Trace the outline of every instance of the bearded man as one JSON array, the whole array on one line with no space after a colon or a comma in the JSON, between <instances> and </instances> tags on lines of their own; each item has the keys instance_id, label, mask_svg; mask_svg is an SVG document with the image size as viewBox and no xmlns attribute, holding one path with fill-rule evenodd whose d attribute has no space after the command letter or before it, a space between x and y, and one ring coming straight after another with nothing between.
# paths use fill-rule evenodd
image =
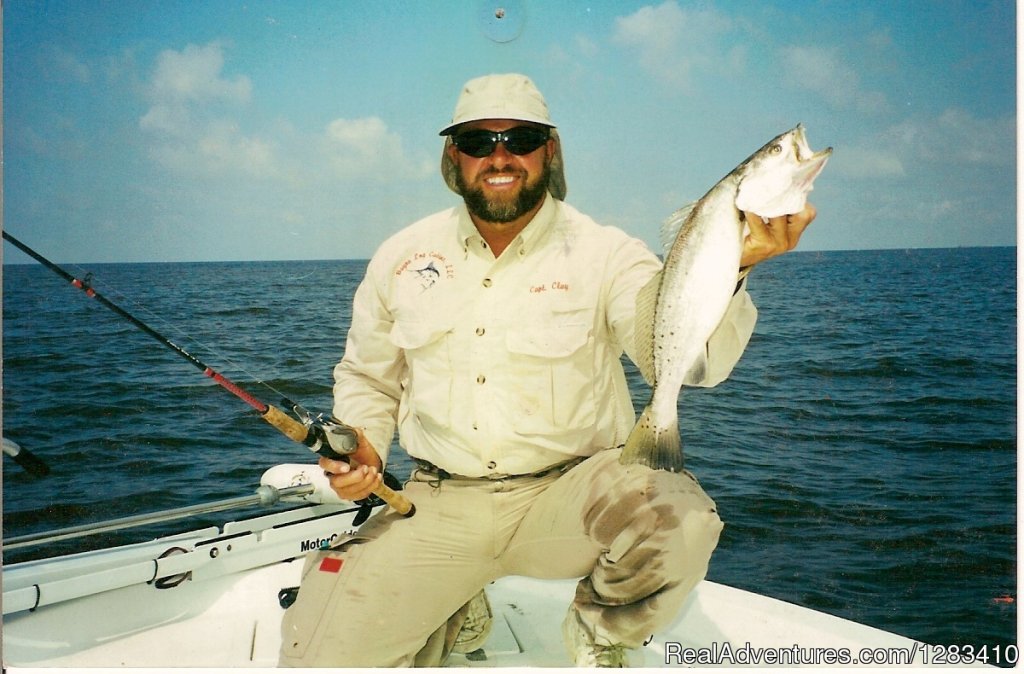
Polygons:
<instances>
[{"instance_id":1,"label":"bearded man","mask_svg":"<svg viewBox=\"0 0 1024 674\"><path fill-rule=\"evenodd\" d=\"M344 357L334 370L334 416L360 428L355 470L348 463L320 459L335 491L344 499L364 500L380 482L396 426L401 446L416 466L404 490L417 512L407 519L386 508L370 519L354 537L309 557L298 597L283 619L282 666L439 666L453 649L468 653L485 642L491 616L484 588L502 575L580 579L562 628L571 663L585 666L625 666L631 651L676 617L687 594L704 577L722 527L716 507L690 472L672 473L617 461L636 416L619 356L633 356L636 294L661 267L659 259L638 239L597 223L565 202L566 187L560 139L543 98L529 77L508 73L473 79L463 87L452 121L443 128L442 176L463 203L418 221L382 243L356 293ZM742 279L722 323L708 342L705 379L686 383L710 387L726 378L744 350L757 316ZM766 222L752 217L743 266L791 249L815 213L810 206L804 212ZM431 269L431 283L422 283L423 269Z\"/></svg>"}]
</instances>

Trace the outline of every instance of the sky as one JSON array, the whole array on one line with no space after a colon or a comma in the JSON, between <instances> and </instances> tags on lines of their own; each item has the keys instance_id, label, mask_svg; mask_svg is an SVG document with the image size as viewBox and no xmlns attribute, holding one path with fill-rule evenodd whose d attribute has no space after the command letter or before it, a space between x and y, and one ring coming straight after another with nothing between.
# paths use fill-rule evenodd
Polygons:
<instances>
[{"instance_id":1,"label":"sky","mask_svg":"<svg viewBox=\"0 0 1024 674\"><path fill-rule=\"evenodd\" d=\"M640 2L564 0L442 1L6 0L3 4L3 217L6 230L54 261L79 263L224 260L366 259L384 239L407 224L458 202L439 176L441 137L464 81L491 72L522 72L542 90L562 138L569 202L601 223L616 226L656 247L661 223L682 204L698 198L746 157L777 134L803 122L812 149L835 148L810 197L820 214L800 242L800 250L1016 245L1016 9L1013 0L741 0ZM5 243L5 262L29 261Z\"/></svg>"}]
</instances>

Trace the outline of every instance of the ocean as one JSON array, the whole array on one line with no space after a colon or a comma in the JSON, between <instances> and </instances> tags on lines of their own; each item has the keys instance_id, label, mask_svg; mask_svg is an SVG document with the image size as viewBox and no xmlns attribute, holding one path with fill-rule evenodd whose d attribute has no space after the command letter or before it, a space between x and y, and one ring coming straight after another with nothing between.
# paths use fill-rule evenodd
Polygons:
<instances>
[{"instance_id":1,"label":"ocean","mask_svg":"<svg viewBox=\"0 0 1024 674\"><path fill-rule=\"evenodd\" d=\"M730 379L714 389L685 389L680 399L680 421L688 467L717 502L726 526L709 570L709 579L841 616L933 644L1005 647L1017 644L1016 248L960 248L840 252L794 252L755 268L748 285L761 314L754 336ZM49 463L51 474L35 479L6 457L3 466L3 535L7 537L251 494L265 469L278 463L314 463L314 456L258 419L249 407L202 375L198 369L38 264L3 267L3 434ZM343 352L352 296L366 261L263 262L66 265L78 277L90 272L96 289L265 402L277 404L284 395L313 410L331 410L331 369ZM250 509L161 524L5 555L5 561L139 540L253 514ZM628 370L637 409L649 394L633 367ZM404 478L411 466L400 450L392 471Z\"/></svg>"}]
</instances>

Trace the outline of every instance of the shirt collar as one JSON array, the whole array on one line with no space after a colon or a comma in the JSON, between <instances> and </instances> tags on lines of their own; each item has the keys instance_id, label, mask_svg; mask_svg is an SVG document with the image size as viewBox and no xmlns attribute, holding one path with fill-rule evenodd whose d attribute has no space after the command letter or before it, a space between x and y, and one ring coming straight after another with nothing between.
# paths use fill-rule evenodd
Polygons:
<instances>
[{"instance_id":1,"label":"shirt collar","mask_svg":"<svg viewBox=\"0 0 1024 674\"><path fill-rule=\"evenodd\" d=\"M509 248L520 254L524 255L531 251L551 230L555 221L558 210L557 200L553 198L549 191L546 195L541 208L511 244ZM458 221L457 228L458 240L467 254L471 248L484 248L484 242L473 222L464 203L457 208Z\"/></svg>"}]
</instances>

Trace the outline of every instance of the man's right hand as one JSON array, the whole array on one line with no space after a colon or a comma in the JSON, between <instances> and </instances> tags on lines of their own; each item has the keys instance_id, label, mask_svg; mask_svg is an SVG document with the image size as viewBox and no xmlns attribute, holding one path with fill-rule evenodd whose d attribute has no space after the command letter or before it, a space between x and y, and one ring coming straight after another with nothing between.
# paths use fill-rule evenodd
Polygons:
<instances>
[{"instance_id":1,"label":"man's right hand","mask_svg":"<svg viewBox=\"0 0 1024 674\"><path fill-rule=\"evenodd\" d=\"M330 485L340 498L356 502L367 497L382 483L382 462L377 452L367 439L360 429L356 428L357 440L357 448L349 457L352 463L320 457L318 464L328 477Z\"/></svg>"}]
</instances>

